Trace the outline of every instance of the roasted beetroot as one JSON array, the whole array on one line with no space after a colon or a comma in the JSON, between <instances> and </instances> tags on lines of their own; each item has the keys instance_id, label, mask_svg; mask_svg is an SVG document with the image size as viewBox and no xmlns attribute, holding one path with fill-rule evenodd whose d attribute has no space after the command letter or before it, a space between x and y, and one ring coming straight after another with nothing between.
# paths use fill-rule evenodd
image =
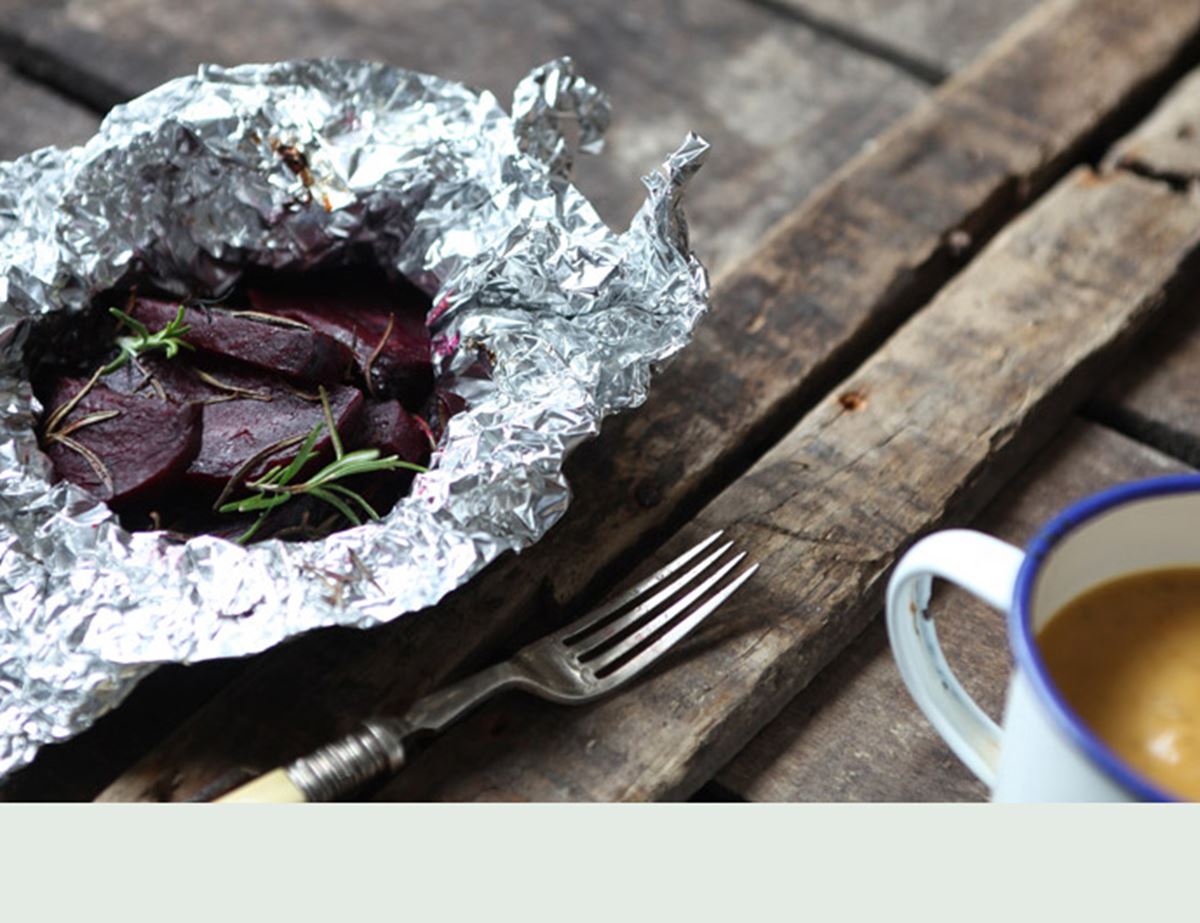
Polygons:
<instances>
[{"instance_id":1,"label":"roasted beetroot","mask_svg":"<svg viewBox=\"0 0 1200 923\"><path fill-rule=\"evenodd\" d=\"M428 463L431 449L429 436L416 417L408 412L398 401L368 401L365 405L360 424L352 444L354 448L378 448L382 455L395 455L403 460L417 464L424 465Z\"/></svg>"},{"instance_id":2,"label":"roasted beetroot","mask_svg":"<svg viewBox=\"0 0 1200 923\"><path fill-rule=\"evenodd\" d=\"M358 292L332 293L318 288L313 291L259 288L249 290L250 301L256 311L295 320L335 339L350 350L371 395L379 399L398 398L411 406L419 404L432 386L431 338L425 323L426 302L406 302L377 293L366 295Z\"/></svg>"},{"instance_id":3,"label":"roasted beetroot","mask_svg":"<svg viewBox=\"0 0 1200 923\"><path fill-rule=\"evenodd\" d=\"M209 491L220 491L235 474L244 474L243 480L252 480L276 465L286 465L296 457L301 439L325 421L322 405L289 392L274 391L269 401L240 397L203 404L203 435L199 453L185 472L183 480L189 485ZM328 399L338 434L348 436L357 426L363 403L362 393L351 387L335 387L329 391ZM323 430L315 446L318 457L326 460L332 457L329 433Z\"/></svg>"},{"instance_id":4,"label":"roasted beetroot","mask_svg":"<svg viewBox=\"0 0 1200 923\"><path fill-rule=\"evenodd\" d=\"M297 321L257 318L246 313L212 307L188 306L183 313L188 330L183 339L198 350L237 360L257 368L304 382L328 384L341 380L352 366L354 358L348 348L333 338ZM177 316L179 304L139 297L132 306L130 314L152 330L163 328Z\"/></svg>"},{"instance_id":5,"label":"roasted beetroot","mask_svg":"<svg viewBox=\"0 0 1200 923\"><path fill-rule=\"evenodd\" d=\"M151 355L142 357L135 363L130 363L103 377L101 383L118 392L157 397L175 403L209 403L239 397L269 402L277 392L293 396L302 396L314 403L320 402L317 391L293 385L285 379L234 363L200 359L186 362Z\"/></svg>"},{"instance_id":6,"label":"roasted beetroot","mask_svg":"<svg viewBox=\"0 0 1200 923\"><path fill-rule=\"evenodd\" d=\"M267 537L314 538L347 523L385 512L411 484L414 469L396 466L396 460L424 466L449 417L463 406L455 394L434 389L427 296L409 284L356 268L293 276L250 276L246 288L228 293L221 307L187 304L179 331L172 325L179 313L179 301L126 295L121 340L93 359L105 370L70 414L48 413L42 424L43 444L59 473L109 501L129 528L151 528L179 534L207 533L242 541ZM33 376L45 404L56 408L87 384L70 365L48 363ZM353 457L333 477L337 489L305 482L336 456L330 421L346 450L377 449L377 458ZM294 472L286 466L306 451L304 466ZM256 484L274 468L274 482ZM315 444L305 448L305 439L316 431Z\"/></svg>"},{"instance_id":7,"label":"roasted beetroot","mask_svg":"<svg viewBox=\"0 0 1200 923\"><path fill-rule=\"evenodd\" d=\"M274 465L286 465L296 457L301 438L326 421L319 396L301 391L280 377L230 364L209 363L193 367L153 357L139 361L140 369L130 364L105 377L104 382L114 391L143 395L173 404L192 404L201 410L203 435L199 451L184 473L181 481L208 494L221 491L235 472L250 480L261 475ZM335 386L327 390L327 397L339 436L348 441L358 431L364 401L361 392L351 386ZM324 431L314 447L320 459L332 458L331 439ZM290 438L291 443L271 452L270 447ZM257 457L258 461L243 472L244 465Z\"/></svg>"},{"instance_id":8,"label":"roasted beetroot","mask_svg":"<svg viewBox=\"0 0 1200 923\"><path fill-rule=\"evenodd\" d=\"M116 504L149 502L178 479L196 457L201 446L200 409L197 405L177 405L150 397L118 393L100 384L92 385L69 413L56 419L55 410L65 405L88 386L85 379L64 378L59 381L49 400L49 426L45 438L46 451L59 475L106 501ZM101 420L99 414L112 414Z\"/></svg>"}]
</instances>

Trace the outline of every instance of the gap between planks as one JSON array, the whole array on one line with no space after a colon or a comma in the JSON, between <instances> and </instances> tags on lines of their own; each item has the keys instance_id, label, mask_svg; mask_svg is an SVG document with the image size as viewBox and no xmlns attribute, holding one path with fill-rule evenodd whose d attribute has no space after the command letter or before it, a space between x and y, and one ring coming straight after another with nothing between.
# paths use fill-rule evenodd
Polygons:
<instances>
[{"instance_id":1,"label":"gap between planks","mask_svg":"<svg viewBox=\"0 0 1200 923\"><path fill-rule=\"evenodd\" d=\"M723 278L718 309L691 349L659 382L649 405L605 432L596 448L580 450L602 484L617 479L621 494L638 498L645 510L598 508L582 496L550 542L577 562L568 571L537 548L518 564L509 563L465 598L491 601L497 624L480 630L465 602L461 612L453 601L438 614L438 632L470 631L480 640L475 655L497 640L480 639L490 628L511 629L534 606L528 590L549 584L559 603L595 587L587 578L599 568L607 577L640 538L669 530L705 498L698 470L727 465L749 437L740 413L750 406L758 433L782 405L792 419L843 374L863 359L853 348L869 350L915 306L904 299L936 289L957 265L955 231L970 235L969 252L1062 170L1081 148L1130 118L1178 69L1197 44L1195 11L1168 4L1140 22L1106 4L1059 4L1038 10L995 52L945 87L937 102L911 117L871 154L841 175L774 235L759 258ZM174 797L196 787L233 759L273 762L307 748L364 708L396 706L469 662L422 664L400 639L433 642L438 635L417 619L411 628L377 633L371 650L335 657L335 671L296 688L296 671L311 675L313 652L282 654L235 688L109 790L109 797L137 797L161 791L161 774L180 774ZM1079 100L1073 81L1056 79L1079 68L1098 43L1108 48L1110 65ZM698 395L687 381L730 384L730 394ZM732 381L728 369L744 368L764 374L760 380ZM750 342L738 333L755 323L761 336ZM651 464L640 471L632 442ZM229 721L245 723L245 733L229 734ZM397 677L405 662L421 674ZM1045 91L1031 101L1030 83Z\"/></svg>"},{"instance_id":2,"label":"gap between planks","mask_svg":"<svg viewBox=\"0 0 1200 923\"><path fill-rule=\"evenodd\" d=\"M106 115L110 109L119 104L128 101L130 94L110 83L100 75L87 71L49 49L34 46L10 29L0 26L0 59L16 73L31 82L56 93L66 100L99 116Z\"/></svg>"},{"instance_id":3,"label":"gap between planks","mask_svg":"<svg viewBox=\"0 0 1200 923\"><path fill-rule=\"evenodd\" d=\"M914 51L906 49L864 32L852 25L847 25L821 15L801 6L790 4L782 0L741 0L786 20L800 24L855 51L877 58L931 86L937 86L949 79L951 73L939 63Z\"/></svg>"}]
</instances>

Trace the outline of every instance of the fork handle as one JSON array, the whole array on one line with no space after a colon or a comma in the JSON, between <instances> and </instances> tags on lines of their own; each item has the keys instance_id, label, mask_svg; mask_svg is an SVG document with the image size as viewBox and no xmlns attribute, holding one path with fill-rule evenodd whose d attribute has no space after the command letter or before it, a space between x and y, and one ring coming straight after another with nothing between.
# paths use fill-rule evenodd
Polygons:
<instances>
[{"instance_id":1,"label":"fork handle","mask_svg":"<svg viewBox=\"0 0 1200 923\"><path fill-rule=\"evenodd\" d=\"M409 728L400 720L376 718L365 722L346 736L251 781L216 799L220 803L292 803L330 801L350 793L387 772L395 773L404 766L405 758L403 742Z\"/></svg>"},{"instance_id":2,"label":"fork handle","mask_svg":"<svg viewBox=\"0 0 1200 923\"><path fill-rule=\"evenodd\" d=\"M277 768L223 795L215 800L222 803L302 803L309 800L301 789L293 782L284 768Z\"/></svg>"}]
</instances>

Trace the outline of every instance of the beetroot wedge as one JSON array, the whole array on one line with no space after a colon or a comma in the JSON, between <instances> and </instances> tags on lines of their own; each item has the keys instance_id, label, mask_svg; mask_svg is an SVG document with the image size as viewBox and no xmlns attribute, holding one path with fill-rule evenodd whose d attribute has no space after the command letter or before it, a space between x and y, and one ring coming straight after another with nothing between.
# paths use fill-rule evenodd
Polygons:
<instances>
[{"instance_id":1,"label":"beetroot wedge","mask_svg":"<svg viewBox=\"0 0 1200 923\"><path fill-rule=\"evenodd\" d=\"M81 398L72 411L44 434L45 450L59 475L116 506L153 501L164 489L177 482L199 452L201 409L194 405L178 405L150 397L118 393L97 383ZM48 423L53 419L54 412L85 388L86 380L66 378L59 381L48 404ZM111 418L86 422L102 413L114 414Z\"/></svg>"},{"instance_id":2,"label":"beetroot wedge","mask_svg":"<svg viewBox=\"0 0 1200 923\"><path fill-rule=\"evenodd\" d=\"M424 466L428 464L432 446L427 429L419 418L405 410L399 401L377 401L367 400L353 444L355 449L373 448L379 450L381 457L396 456L405 461ZM360 475L347 480L345 486L358 493L378 512L382 513L391 508L402 494L407 491L415 475L414 471L402 468L394 471Z\"/></svg>"},{"instance_id":3,"label":"beetroot wedge","mask_svg":"<svg viewBox=\"0 0 1200 923\"><path fill-rule=\"evenodd\" d=\"M301 321L275 321L219 308L193 306L185 309L184 318L189 330L181 338L198 350L236 360L251 366L302 382L330 384L340 381L352 367L354 359L349 349L332 337L306 326ZM152 330L160 330L177 317L179 304L139 297L132 305L131 315Z\"/></svg>"},{"instance_id":4,"label":"beetroot wedge","mask_svg":"<svg viewBox=\"0 0 1200 923\"><path fill-rule=\"evenodd\" d=\"M292 289L259 289L249 290L250 301L256 311L301 322L335 339L350 350L372 396L382 399L399 398L410 406L419 406L433 385L431 338L424 319L428 304L412 300L405 302L377 292L349 291L343 294L318 289L308 292Z\"/></svg>"},{"instance_id":5,"label":"beetroot wedge","mask_svg":"<svg viewBox=\"0 0 1200 923\"><path fill-rule=\"evenodd\" d=\"M185 483L205 492L219 493L235 474L244 474L243 480L252 480L266 473L272 466L289 464L298 454L300 440L325 420L322 404L304 399L293 392L280 389L273 392L269 403L244 396L203 404L203 432L200 451L185 473ZM339 386L329 390L328 398L338 435L349 435L357 427L363 404L363 394L353 387ZM332 445L328 432L323 429L315 447L318 457L327 460L332 457ZM288 439L295 441L282 445Z\"/></svg>"},{"instance_id":6,"label":"beetroot wedge","mask_svg":"<svg viewBox=\"0 0 1200 923\"><path fill-rule=\"evenodd\" d=\"M354 448L378 448L382 456L394 455L406 461L426 466L430 456L431 446L429 436L416 417L408 412L398 401L366 401L361 421L353 443Z\"/></svg>"}]
</instances>

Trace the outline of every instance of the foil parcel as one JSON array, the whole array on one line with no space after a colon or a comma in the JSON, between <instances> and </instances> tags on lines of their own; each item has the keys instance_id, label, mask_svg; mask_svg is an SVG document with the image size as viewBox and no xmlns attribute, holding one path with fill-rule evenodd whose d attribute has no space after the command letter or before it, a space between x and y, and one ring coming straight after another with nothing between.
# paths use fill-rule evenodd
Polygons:
<instances>
[{"instance_id":1,"label":"foil parcel","mask_svg":"<svg viewBox=\"0 0 1200 923\"><path fill-rule=\"evenodd\" d=\"M652 369L683 347L708 301L707 273L690 251L679 196L708 148L693 134L645 181L649 194L625 233L613 233L567 177L575 149L598 152L608 117L608 101L563 58L533 70L514 91L511 117L493 96L441 78L369 62L322 60L200 69L113 110L88 144L67 150L47 147L0 168L0 777L31 760L40 746L80 732L117 704L157 665L249 654L321 625L370 626L431 605L503 553L536 542L566 509L570 494L561 469L569 450L597 432L603 416L643 402ZM353 247L405 275L432 295L437 369L469 406L452 420L429 470L384 519L309 542L266 541L247 548L205 535L180 543L158 532L126 532L106 505L54 475L34 432L42 409L31 392L26 346L41 324L87 314L95 294L137 278L182 295L219 296L249 267L300 268L332 260ZM318 575L345 574L338 594ZM490 375L479 375L479 349L491 357Z\"/></svg>"}]
</instances>

